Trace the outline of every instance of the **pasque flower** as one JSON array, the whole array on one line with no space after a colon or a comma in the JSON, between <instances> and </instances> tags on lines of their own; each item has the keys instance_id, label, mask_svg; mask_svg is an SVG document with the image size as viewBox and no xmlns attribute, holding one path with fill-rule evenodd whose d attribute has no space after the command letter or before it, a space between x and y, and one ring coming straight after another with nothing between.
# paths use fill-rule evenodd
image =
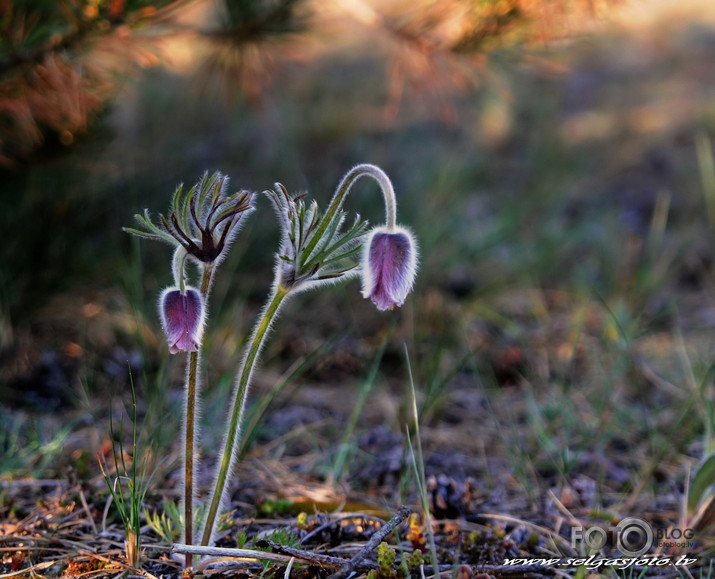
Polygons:
<instances>
[{"instance_id":1,"label":"pasque flower","mask_svg":"<svg viewBox=\"0 0 715 579\"><path fill-rule=\"evenodd\" d=\"M391 181L380 168L369 164L354 166L343 178L334 197L339 203L358 178L368 175L379 184L385 203L385 224L374 228L367 234L362 242L362 256L359 270L362 280L362 293L364 298L370 298L379 310L386 310L402 305L413 287L418 265L418 254L417 243L413 235L408 229L397 225L397 207L396 198Z\"/></svg>"},{"instance_id":2,"label":"pasque flower","mask_svg":"<svg viewBox=\"0 0 715 579\"><path fill-rule=\"evenodd\" d=\"M175 287L170 287L161 293L159 312L163 328L168 341L170 354L175 354L181 351L192 352L198 351L204 326L204 303L199 291L191 287L186 287L183 292Z\"/></svg>"},{"instance_id":3,"label":"pasque flower","mask_svg":"<svg viewBox=\"0 0 715 579\"><path fill-rule=\"evenodd\" d=\"M233 469L249 387L265 340L282 306L289 296L327 284L340 282L362 274L367 298L371 297L379 309L386 309L403 303L413 284L417 263L417 248L411 233L396 225L396 199L390 180L380 168L370 164L362 164L354 167L343 177L325 211L321 211L315 201L306 203L304 194L292 195L279 183L274 190L266 192L274 207L281 231L280 248L276 256L275 276L272 290L254 328L236 377L235 390L224 440L224 450L217 469L213 492L206 514L202 539L204 546L210 543L220 507L225 500L228 476ZM385 202L386 224L368 233L368 223L357 216L352 224L346 223L347 215L343 208L346 197L357 180L368 176L379 184ZM362 250L364 257L362 268L357 261Z\"/></svg>"},{"instance_id":4,"label":"pasque flower","mask_svg":"<svg viewBox=\"0 0 715 579\"><path fill-rule=\"evenodd\" d=\"M280 184L276 184L276 190L267 192L275 206L283 232L281 250L278 255L276 284L293 293L319 285L346 279L358 274L362 276L363 296L371 299L378 309L386 310L403 304L414 283L417 267L417 244L412 233L396 223L397 206L393 187L387 175L378 167L367 163L355 167L344 176L326 212L320 213L315 202L309 205L304 204L302 195L290 196ZM348 193L356 181L363 176L371 177L379 184L385 202L386 224L367 232L367 223L358 216L353 226L345 232L341 232L341 226L346 217L342 207ZM360 267L350 263L348 259L362 252Z\"/></svg>"},{"instance_id":5,"label":"pasque flower","mask_svg":"<svg viewBox=\"0 0 715 579\"><path fill-rule=\"evenodd\" d=\"M127 232L140 237L165 241L175 248L172 264L173 285L160 294L159 315L168 341L170 353L188 352L186 359L185 404L183 418L184 445L183 494L184 537L187 544L193 544L194 538L193 513L195 500L193 480L196 461L194 450L198 435L198 416L197 403L200 384L200 348L209 295L216 269L225 258L232 243L244 223L246 216L252 212L253 193L243 190L228 194L228 177L218 172L211 174L205 173L193 187L186 189L181 184L175 189L168 215L159 214L156 224L147 210L135 216L140 228L124 228ZM187 286L186 270L189 263L195 265L201 278L197 289ZM192 567L192 555L186 554L186 568Z\"/></svg>"},{"instance_id":6,"label":"pasque flower","mask_svg":"<svg viewBox=\"0 0 715 579\"><path fill-rule=\"evenodd\" d=\"M417 252L416 243L412 234L407 230L401 227L396 226L392 229L387 227L378 227L372 230L363 246L362 267L362 293L364 298L370 298L379 310L386 310L391 309L395 306L401 306L412 288L416 274L417 260Z\"/></svg>"},{"instance_id":7,"label":"pasque flower","mask_svg":"<svg viewBox=\"0 0 715 579\"><path fill-rule=\"evenodd\" d=\"M221 507L227 496L227 481L238 455L241 431L250 384L271 327L289 296L324 285L362 276L364 297L371 299L380 311L402 305L413 286L417 268L417 244L411 232L396 223L397 206L394 190L388 177L380 168L370 164L360 164L346 172L324 212L315 201L306 203L303 194L291 194L280 184L267 193L276 211L281 230L280 246L276 259L274 282L265 306L259 315L239 366L211 497L205 514L201 539L203 545L210 544ZM188 191L180 185L175 189L169 212L154 223L148 210L135 216L140 228L125 228L127 232L140 237L165 241L175 248L172 264L173 284L160 295L159 314L171 355L187 351L185 380L183 493L184 537L187 545L194 545L194 474L197 466L195 449L199 423L198 400L201 372L201 344L214 272L224 259L246 216L253 211L253 194L242 190L232 194L227 193L228 178L220 173L206 174ZM379 184L385 204L385 224L370 230L368 223L357 216L350 226L343 205L356 180L369 177ZM201 279L196 288L190 286L186 269L195 266ZM186 568L192 567L192 555L186 554Z\"/></svg>"}]
</instances>

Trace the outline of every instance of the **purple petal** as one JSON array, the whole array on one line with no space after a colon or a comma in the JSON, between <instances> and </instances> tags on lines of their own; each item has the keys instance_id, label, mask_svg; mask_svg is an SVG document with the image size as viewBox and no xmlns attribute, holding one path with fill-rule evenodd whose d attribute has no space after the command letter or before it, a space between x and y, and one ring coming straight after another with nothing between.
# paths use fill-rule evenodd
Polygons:
<instances>
[{"instance_id":1,"label":"purple petal","mask_svg":"<svg viewBox=\"0 0 715 579\"><path fill-rule=\"evenodd\" d=\"M198 351L203 321L203 304L202 299L198 291L188 287L183 295L178 289L170 289L163 293L160 302L160 312L162 323L169 345L170 353L175 354L181 351Z\"/></svg>"},{"instance_id":2,"label":"purple petal","mask_svg":"<svg viewBox=\"0 0 715 579\"><path fill-rule=\"evenodd\" d=\"M410 233L402 229L390 232L381 228L375 230L368 241L367 250L364 255L363 272L363 295L370 298L379 310L385 310L402 305L413 285L416 267L416 251L414 241Z\"/></svg>"}]
</instances>

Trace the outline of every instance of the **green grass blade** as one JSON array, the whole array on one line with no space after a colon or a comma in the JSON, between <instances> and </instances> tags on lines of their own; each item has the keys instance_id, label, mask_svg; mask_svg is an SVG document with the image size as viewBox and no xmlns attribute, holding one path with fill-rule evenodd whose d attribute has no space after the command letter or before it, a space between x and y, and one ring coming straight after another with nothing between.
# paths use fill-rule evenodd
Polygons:
<instances>
[{"instance_id":1,"label":"green grass blade","mask_svg":"<svg viewBox=\"0 0 715 579\"><path fill-rule=\"evenodd\" d=\"M418 409L416 395L416 391L412 369L407 345L405 342L404 346L405 358L407 365L409 381L409 389L414 431L417 449L416 453L410 436L409 429L407 429L407 435L411 459L416 478L422 506L424 518L424 525L428 535L430 550L434 565L438 564L437 552L432 527L429 500L426 489L426 477L424 465L424 456L421 441Z\"/></svg>"},{"instance_id":2,"label":"green grass blade","mask_svg":"<svg viewBox=\"0 0 715 579\"><path fill-rule=\"evenodd\" d=\"M687 507L690 514L694 513L702 502L709 488L715 485L715 455L711 455L701 464L692 480L688 495Z\"/></svg>"},{"instance_id":3,"label":"green grass blade","mask_svg":"<svg viewBox=\"0 0 715 579\"><path fill-rule=\"evenodd\" d=\"M359 393L359 397L351 415L344 435L339 447L330 476L330 482L335 483L342 479L343 472L351 451L350 439L351 441L354 431L363 408L368 397L372 391L376 382L378 372L387 344L392 333L392 328L386 334L376 354L375 359L367 377Z\"/></svg>"}]
</instances>

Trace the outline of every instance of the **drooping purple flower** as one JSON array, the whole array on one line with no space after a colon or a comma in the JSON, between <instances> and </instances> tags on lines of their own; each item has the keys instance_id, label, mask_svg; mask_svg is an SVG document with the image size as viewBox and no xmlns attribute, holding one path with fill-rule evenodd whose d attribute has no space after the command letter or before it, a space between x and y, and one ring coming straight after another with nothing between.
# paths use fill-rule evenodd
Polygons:
<instances>
[{"instance_id":1,"label":"drooping purple flower","mask_svg":"<svg viewBox=\"0 0 715 579\"><path fill-rule=\"evenodd\" d=\"M202 297L196 289L187 286L184 293L177 289L172 287L167 289L161 294L159 311L163 328L168 341L170 354L175 354L181 351L193 352L198 350L204 324L204 309Z\"/></svg>"},{"instance_id":2,"label":"drooping purple flower","mask_svg":"<svg viewBox=\"0 0 715 579\"><path fill-rule=\"evenodd\" d=\"M401 306L412 288L416 274L417 264L417 248L413 235L407 230L398 226L391 230L386 227L377 227L370 233L364 245L362 263L362 293L364 298L370 298L379 310L391 309L395 306Z\"/></svg>"}]
</instances>

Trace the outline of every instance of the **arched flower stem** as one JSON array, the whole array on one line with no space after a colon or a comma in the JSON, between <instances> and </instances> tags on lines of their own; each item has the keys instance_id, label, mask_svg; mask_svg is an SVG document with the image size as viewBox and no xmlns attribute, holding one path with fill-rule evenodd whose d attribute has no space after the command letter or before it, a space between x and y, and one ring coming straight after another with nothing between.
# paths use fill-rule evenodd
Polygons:
<instances>
[{"instance_id":1,"label":"arched flower stem","mask_svg":"<svg viewBox=\"0 0 715 579\"><path fill-rule=\"evenodd\" d=\"M179 289L183 295L185 292L185 266L187 255L188 255L186 249L182 246L177 246L172 259L172 273L175 287Z\"/></svg>"},{"instance_id":2,"label":"arched flower stem","mask_svg":"<svg viewBox=\"0 0 715 579\"><path fill-rule=\"evenodd\" d=\"M310 255L335 215L341 208L349 191L358 179L365 176L370 177L376 181L380 187L384 198L386 217L386 226L389 231L395 230L397 214L395 193L391 181L383 170L373 164L359 164L351 169L340 182L326 211L325 216L319 228L311 241L303 251L306 256Z\"/></svg>"}]
</instances>

